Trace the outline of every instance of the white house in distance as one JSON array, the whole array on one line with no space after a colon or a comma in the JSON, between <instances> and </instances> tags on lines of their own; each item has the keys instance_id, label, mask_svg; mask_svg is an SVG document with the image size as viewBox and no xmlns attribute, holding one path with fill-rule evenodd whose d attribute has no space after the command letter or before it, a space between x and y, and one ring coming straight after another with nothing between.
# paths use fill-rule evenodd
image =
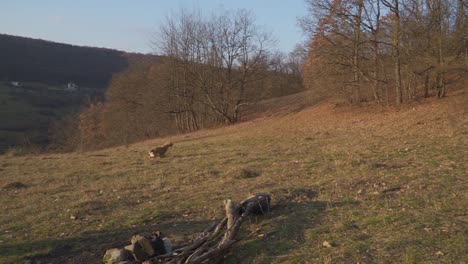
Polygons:
<instances>
[{"instance_id":1,"label":"white house in distance","mask_svg":"<svg viewBox=\"0 0 468 264\"><path fill-rule=\"evenodd\" d=\"M76 83L70 82L69 82L66 87L65 90L66 91L71 91L69 92L77 91L78 89L78 85L74 84Z\"/></svg>"},{"instance_id":2,"label":"white house in distance","mask_svg":"<svg viewBox=\"0 0 468 264\"><path fill-rule=\"evenodd\" d=\"M11 81L10 84L15 87L19 87L23 85L18 81Z\"/></svg>"}]
</instances>

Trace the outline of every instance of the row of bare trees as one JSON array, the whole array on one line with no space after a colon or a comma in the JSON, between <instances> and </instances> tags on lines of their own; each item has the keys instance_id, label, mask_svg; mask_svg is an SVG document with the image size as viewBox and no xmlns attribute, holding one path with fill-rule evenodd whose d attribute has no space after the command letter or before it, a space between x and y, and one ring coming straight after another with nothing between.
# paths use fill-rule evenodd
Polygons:
<instances>
[{"instance_id":1,"label":"row of bare trees","mask_svg":"<svg viewBox=\"0 0 468 264\"><path fill-rule=\"evenodd\" d=\"M196 130L212 117L225 123L236 123L240 118L240 109L259 94L255 89L259 86L259 82L266 77L268 58L273 42L270 34L255 26L252 15L246 11L241 10L234 14L224 14L207 19L195 13L182 12L178 17L168 18L166 22L161 28L161 34L155 43L157 51L170 59L168 66L170 78L168 82L173 107L171 111L179 122L184 119L187 124L186 130Z\"/></svg>"},{"instance_id":2,"label":"row of bare trees","mask_svg":"<svg viewBox=\"0 0 468 264\"><path fill-rule=\"evenodd\" d=\"M156 52L160 55L133 63L127 70L114 76L106 92L105 101L90 103L80 114L75 124L67 125L71 128L76 128L76 132L72 138L75 145L85 149L103 147L111 145L126 144L162 135L191 131L214 126L240 122L243 108L260 100L295 93L303 90L301 75L301 66L304 55L296 52L286 55L280 52L273 52L274 40L271 35L255 25L254 16L249 12L241 10L234 13L204 17L196 13L182 12L166 20L153 42Z\"/></svg>"},{"instance_id":3,"label":"row of bare trees","mask_svg":"<svg viewBox=\"0 0 468 264\"><path fill-rule=\"evenodd\" d=\"M309 16L300 20L302 28L310 36L308 60L304 67L304 86L323 94L343 94L352 104L372 100L389 105L390 101L399 104L414 99L418 93L428 97L432 88L440 99L446 95L447 74L458 71L466 71L467 63L467 25L466 16L467 4L462 0L306 0L309 8Z\"/></svg>"}]
</instances>

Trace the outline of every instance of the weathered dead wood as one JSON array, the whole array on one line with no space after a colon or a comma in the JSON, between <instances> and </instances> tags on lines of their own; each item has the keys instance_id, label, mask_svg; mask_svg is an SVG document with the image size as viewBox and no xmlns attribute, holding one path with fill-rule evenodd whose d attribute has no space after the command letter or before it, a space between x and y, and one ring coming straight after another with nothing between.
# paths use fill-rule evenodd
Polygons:
<instances>
[{"instance_id":1,"label":"weathered dead wood","mask_svg":"<svg viewBox=\"0 0 468 264\"><path fill-rule=\"evenodd\" d=\"M178 264L188 264L215 263L223 259L228 250L237 242L236 236L244 219L253 213L266 213L269 209L271 199L269 194L255 194L236 206L231 200L226 200L225 205L226 217L219 222L215 222L197 236L191 243L175 249L171 255L157 256L150 259L153 263Z\"/></svg>"}]
</instances>

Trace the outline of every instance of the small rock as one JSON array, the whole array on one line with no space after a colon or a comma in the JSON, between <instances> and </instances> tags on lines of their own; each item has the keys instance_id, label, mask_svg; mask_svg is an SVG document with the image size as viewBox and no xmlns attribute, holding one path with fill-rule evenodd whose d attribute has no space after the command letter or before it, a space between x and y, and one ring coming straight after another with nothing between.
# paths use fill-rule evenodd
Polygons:
<instances>
[{"instance_id":1,"label":"small rock","mask_svg":"<svg viewBox=\"0 0 468 264\"><path fill-rule=\"evenodd\" d=\"M124 250L129 258L134 259L133 254L134 249L134 245L128 245L124 247Z\"/></svg>"},{"instance_id":2,"label":"small rock","mask_svg":"<svg viewBox=\"0 0 468 264\"><path fill-rule=\"evenodd\" d=\"M133 246L133 255L136 261L143 261L147 259L155 254L155 252L151 244L151 241L147 238L141 235L136 235L132 237L131 242Z\"/></svg>"},{"instance_id":3,"label":"small rock","mask_svg":"<svg viewBox=\"0 0 468 264\"><path fill-rule=\"evenodd\" d=\"M163 255L167 253L165 245L163 238L162 240L163 234L159 231L155 231L157 232L153 232L149 238L150 239L151 245L156 255Z\"/></svg>"},{"instance_id":4,"label":"small rock","mask_svg":"<svg viewBox=\"0 0 468 264\"><path fill-rule=\"evenodd\" d=\"M189 217L192 213L192 211L188 210L187 210L183 213L183 217Z\"/></svg>"},{"instance_id":5,"label":"small rock","mask_svg":"<svg viewBox=\"0 0 468 264\"><path fill-rule=\"evenodd\" d=\"M162 239L164 244L164 249L165 247L166 254L171 255L172 253L172 243L170 239L166 237Z\"/></svg>"},{"instance_id":6,"label":"small rock","mask_svg":"<svg viewBox=\"0 0 468 264\"><path fill-rule=\"evenodd\" d=\"M322 244L323 247L327 248L331 248L332 246L328 241L324 241Z\"/></svg>"},{"instance_id":7,"label":"small rock","mask_svg":"<svg viewBox=\"0 0 468 264\"><path fill-rule=\"evenodd\" d=\"M134 246L135 245L128 245L124 247L124 250L131 252L133 252Z\"/></svg>"},{"instance_id":8,"label":"small rock","mask_svg":"<svg viewBox=\"0 0 468 264\"><path fill-rule=\"evenodd\" d=\"M114 248L106 251L103 258L103 263L108 264L118 264L120 263L128 260L128 256L125 251L126 250Z\"/></svg>"},{"instance_id":9,"label":"small rock","mask_svg":"<svg viewBox=\"0 0 468 264\"><path fill-rule=\"evenodd\" d=\"M271 198L270 194L262 193L255 193L257 194L253 194L249 197L243 201L241 203L240 214L244 213L245 211L249 211L250 213L257 214L265 214L270 211L271 199Z\"/></svg>"}]
</instances>

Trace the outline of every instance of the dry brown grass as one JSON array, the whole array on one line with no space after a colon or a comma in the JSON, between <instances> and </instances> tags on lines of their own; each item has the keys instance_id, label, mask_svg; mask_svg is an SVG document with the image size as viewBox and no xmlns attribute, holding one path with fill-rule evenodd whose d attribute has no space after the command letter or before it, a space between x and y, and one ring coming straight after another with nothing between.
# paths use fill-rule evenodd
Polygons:
<instances>
[{"instance_id":1,"label":"dry brown grass","mask_svg":"<svg viewBox=\"0 0 468 264\"><path fill-rule=\"evenodd\" d=\"M209 225L210 221L222 215L222 200L228 198L239 201L253 191L270 192L273 196L274 208L269 216L251 219L243 225L245 232L226 263L406 263L436 262L457 263L466 260L467 218L466 130L453 131L449 115L450 106L466 95L459 93L442 100L430 99L397 109L336 107L335 103L327 102L295 112L266 119L256 119L233 126L143 142L126 147L112 148L94 152L32 156L0 155L0 187L15 182L24 183L26 188L3 188L0 192L2 214L0 218L0 263L17 263L26 259L51 261L55 263L99 263L105 248L124 244L135 232L160 230L176 241L188 239ZM169 140L175 143L164 159L148 159L147 148ZM187 210L193 212L187 217L182 216ZM333 247L323 247L324 240ZM256 235L246 238L254 230Z\"/></svg>"}]
</instances>

